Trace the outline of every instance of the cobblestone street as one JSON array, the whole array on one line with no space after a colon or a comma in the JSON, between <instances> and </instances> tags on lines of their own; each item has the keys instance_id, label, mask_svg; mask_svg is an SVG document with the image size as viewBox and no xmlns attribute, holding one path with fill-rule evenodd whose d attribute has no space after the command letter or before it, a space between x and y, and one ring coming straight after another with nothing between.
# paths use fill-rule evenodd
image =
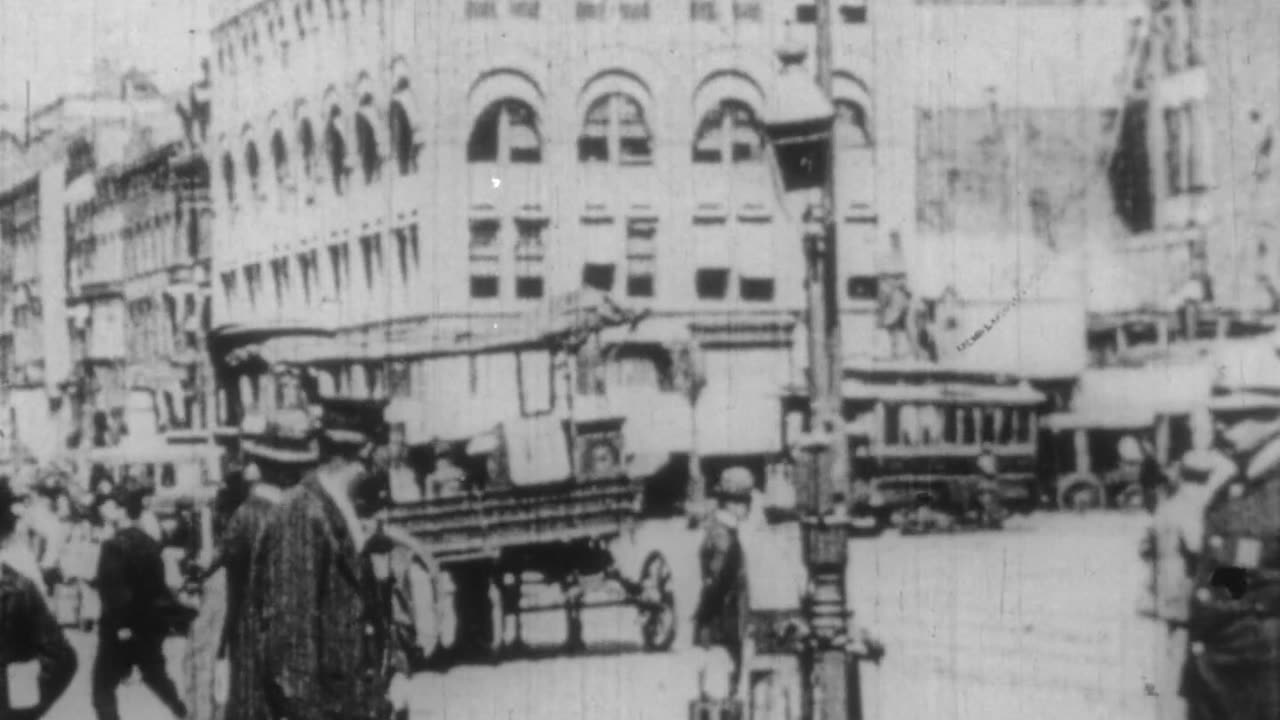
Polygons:
<instances>
[{"instance_id":1,"label":"cobblestone street","mask_svg":"<svg viewBox=\"0 0 1280 720\"><path fill-rule=\"evenodd\" d=\"M1135 545L1142 517L1118 515L1063 516L1044 514L1017 521L1002 533L915 537L890 536L854 542L852 595L859 621L875 629L889 647L883 666L863 670L868 718L891 720L1113 719L1155 718L1153 700L1144 690L1148 671L1149 626L1132 612L1140 578ZM684 718L696 686L695 661L685 632L673 654L640 653L633 612L597 610L586 621L591 652L585 657L554 656L510 662L496 667L462 667L445 674L419 674L414 718L492 720L577 717L658 720ZM694 601L696 536L676 524L654 524L637 531L634 554L622 547L621 565L631 568L631 556L658 546L675 560L682 617L690 613ZM75 686L51 717L73 720L90 716L87 677L93 654L88 637L76 638L83 665ZM553 613L530 619L526 633L535 646L549 647L563 637L563 619ZM133 683L122 691L122 707L136 708L135 720L161 720L165 715L142 687ZM173 641L170 654L176 667L183 641Z\"/></svg>"}]
</instances>

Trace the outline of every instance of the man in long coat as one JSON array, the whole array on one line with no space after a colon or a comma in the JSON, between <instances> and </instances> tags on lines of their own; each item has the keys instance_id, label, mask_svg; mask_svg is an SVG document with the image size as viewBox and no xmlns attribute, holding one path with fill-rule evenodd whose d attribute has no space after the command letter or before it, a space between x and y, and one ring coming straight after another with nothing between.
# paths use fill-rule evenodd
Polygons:
<instances>
[{"instance_id":1,"label":"man in long coat","mask_svg":"<svg viewBox=\"0 0 1280 720\"><path fill-rule=\"evenodd\" d=\"M1192 720L1274 720L1280 716L1280 494L1280 417L1267 421L1246 420L1228 429L1225 440L1239 470L1236 475L1213 493L1203 517L1203 535L1193 583L1189 620L1190 650L1181 688Z\"/></svg>"},{"instance_id":2,"label":"man in long coat","mask_svg":"<svg viewBox=\"0 0 1280 720\"><path fill-rule=\"evenodd\" d=\"M407 660L394 642L389 600L366 549L365 528L360 516L370 516L386 493L386 473L373 472L367 460L374 442L385 432L381 421L382 405L331 401L326 405L321 447L322 465L289 492L273 512L255 552L253 587L262 599L262 675L269 714L273 720L386 720L406 704Z\"/></svg>"},{"instance_id":3,"label":"man in long coat","mask_svg":"<svg viewBox=\"0 0 1280 720\"><path fill-rule=\"evenodd\" d=\"M205 574L206 578L221 567L226 570L226 611L218 644L219 674L224 674L227 683L223 714L224 720L266 720L267 711L260 680L258 617L260 613L261 598L251 585L251 565L254 549L261 538L269 516L282 499L282 487L287 485L294 468L319 460L313 441L304 425L285 433L249 435L242 440L242 448L249 464L243 476L249 484L248 496L232 516L224 532L218 553Z\"/></svg>"}]
</instances>

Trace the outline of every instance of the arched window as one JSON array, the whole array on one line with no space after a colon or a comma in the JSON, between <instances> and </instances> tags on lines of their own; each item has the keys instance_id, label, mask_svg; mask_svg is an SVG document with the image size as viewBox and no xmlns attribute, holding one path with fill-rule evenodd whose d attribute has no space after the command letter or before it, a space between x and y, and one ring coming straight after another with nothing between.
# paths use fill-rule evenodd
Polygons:
<instances>
[{"instance_id":1,"label":"arched window","mask_svg":"<svg viewBox=\"0 0 1280 720\"><path fill-rule=\"evenodd\" d=\"M468 143L467 154L468 162L491 162L536 163L541 162L541 137L538 129L536 112L525 102L513 99L504 99L493 103L477 118Z\"/></svg>"},{"instance_id":2,"label":"arched window","mask_svg":"<svg viewBox=\"0 0 1280 720\"><path fill-rule=\"evenodd\" d=\"M271 154L277 182L280 187L285 187L289 185L290 178L289 178L288 155L283 133L278 130L272 135L271 146Z\"/></svg>"},{"instance_id":3,"label":"arched window","mask_svg":"<svg viewBox=\"0 0 1280 720\"><path fill-rule=\"evenodd\" d=\"M236 201L235 192L235 174L234 161L230 152L225 152L222 159L222 173L227 195L228 204L234 205Z\"/></svg>"},{"instance_id":4,"label":"arched window","mask_svg":"<svg viewBox=\"0 0 1280 720\"><path fill-rule=\"evenodd\" d=\"M258 153L255 142L249 141L246 147L245 153L246 171L249 179L251 191L256 195L259 188L259 175L260 165Z\"/></svg>"},{"instance_id":5,"label":"arched window","mask_svg":"<svg viewBox=\"0 0 1280 720\"><path fill-rule=\"evenodd\" d=\"M301 168L303 176L308 179L312 178L314 167L315 145L315 139L311 121L305 118L300 123L298 135L299 149L301 156Z\"/></svg>"},{"instance_id":6,"label":"arched window","mask_svg":"<svg viewBox=\"0 0 1280 720\"><path fill-rule=\"evenodd\" d=\"M397 100L392 100L389 112L389 119L390 138L400 174L407 175L417 171L417 144L413 134L413 130L408 112L404 105Z\"/></svg>"},{"instance_id":7,"label":"arched window","mask_svg":"<svg viewBox=\"0 0 1280 720\"><path fill-rule=\"evenodd\" d=\"M755 114L747 104L736 100L724 100L705 114L699 123L693 149L693 162L698 163L734 163L757 162L762 158L763 140Z\"/></svg>"},{"instance_id":8,"label":"arched window","mask_svg":"<svg viewBox=\"0 0 1280 720\"><path fill-rule=\"evenodd\" d=\"M652 163L652 135L641 104L632 97L623 93L610 93L595 100L588 108L579 142L579 161L584 162L608 162L612 159L623 165L639 165Z\"/></svg>"},{"instance_id":9,"label":"arched window","mask_svg":"<svg viewBox=\"0 0 1280 720\"><path fill-rule=\"evenodd\" d=\"M342 194L345 188L347 169L347 143L339 125L340 119L340 109L335 105L331 110L325 131L325 146L335 193Z\"/></svg>"},{"instance_id":10,"label":"arched window","mask_svg":"<svg viewBox=\"0 0 1280 720\"><path fill-rule=\"evenodd\" d=\"M870 147L873 143L869 127L869 121L865 108L854 101L841 99L835 102L836 113L834 135L837 149Z\"/></svg>"},{"instance_id":11,"label":"arched window","mask_svg":"<svg viewBox=\"0 0 1280 720\"><path fill-rule=\"evenodd\" d=\"M356 113L355 122L355 130L358 154L360 158L361 166L366 183L370 183L378 178L381 163L380 150L378 146L378 140L371 117L373 110L373 100L371 95L365 95L360 101L360 111Z\"/></svg>"}]
</instances>

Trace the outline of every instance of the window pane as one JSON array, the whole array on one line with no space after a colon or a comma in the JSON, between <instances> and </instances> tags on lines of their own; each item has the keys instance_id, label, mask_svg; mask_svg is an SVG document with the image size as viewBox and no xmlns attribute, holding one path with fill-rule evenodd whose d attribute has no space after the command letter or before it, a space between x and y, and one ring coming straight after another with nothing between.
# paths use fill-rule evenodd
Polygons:
<instances>
[{"instance_id":1,"label":"window pane","mask_svg":"<svg viewBox=\"0 0 1280 720\"><path fill-rule=\"evenodd\" d=\"M842 100L836 102L836 111L835 138L836 146L840 148L863 148L871 145L871 138L865 109L860 105L851 101Z\"/></svg>"},{"instance_id":2,"label":"window pane","mask_svg":"<svg viewBox=\"0 0 1280 720\"><path fill-rule=\"evenodd\" d=\"M501 113L501 105L493 105L476 120L468 143L467 158L469 162L496 162L498 152L498 130Z\"/></svg>"},{"instance_id":3,"label":"window pane","mask_svg":"<svg viewBox=\"0 0 1280 720\"><path fill-rule=\"evenodd\" d=\"M693 152L693 163L718 163L722 161L723 131L723 109L718 107L706 114L700 123L696 134Z\"/></svg>"},{"instance_id":4,"label":"window pane","mask_svg":"<svg viewBox=\"0 0 1280 720\"><path fill-rule=\"evenodd\" d=\"M510 162L527 163L535 163L541 161L541 140L537 128L536 116L531 108L523 103L512 101L506 103L505 108L510 136L507 140L511 150Z\"/></svg>"}]
</instances>

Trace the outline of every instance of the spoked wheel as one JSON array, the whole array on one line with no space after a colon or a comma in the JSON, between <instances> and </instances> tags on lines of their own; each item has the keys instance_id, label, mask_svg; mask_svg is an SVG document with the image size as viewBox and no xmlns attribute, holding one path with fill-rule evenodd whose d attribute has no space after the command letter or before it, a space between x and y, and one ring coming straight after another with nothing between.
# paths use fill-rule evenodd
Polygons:
<instances>
[{"instance_id":1,"label":"spoked wheel","mask_svg":"<svg viewBox=\"0 0 1280 720\"><path fill-rule=\"evenodd\" d=\"M1064 494L1065 501L1064 506L1073 511L1081 513L1102 507L1103 494L1099 488L1090 483L1080 483L1069 488Z\"/></svg>"},{"instance_id":2,"label":"spoked wheel","mask_svg":"<svg viewBox=\"0 0 1280 720\"><path fill-rule=\"evenodd\" d=\"M664 555L658 551L653 551L647 556L642 565L639 582L641 590L640 600L641 628L642 638L645 649L651 651L664 651L670 649L674 642L677 630L677 616L671 569Z\"/></svg>"}]
</instances>

